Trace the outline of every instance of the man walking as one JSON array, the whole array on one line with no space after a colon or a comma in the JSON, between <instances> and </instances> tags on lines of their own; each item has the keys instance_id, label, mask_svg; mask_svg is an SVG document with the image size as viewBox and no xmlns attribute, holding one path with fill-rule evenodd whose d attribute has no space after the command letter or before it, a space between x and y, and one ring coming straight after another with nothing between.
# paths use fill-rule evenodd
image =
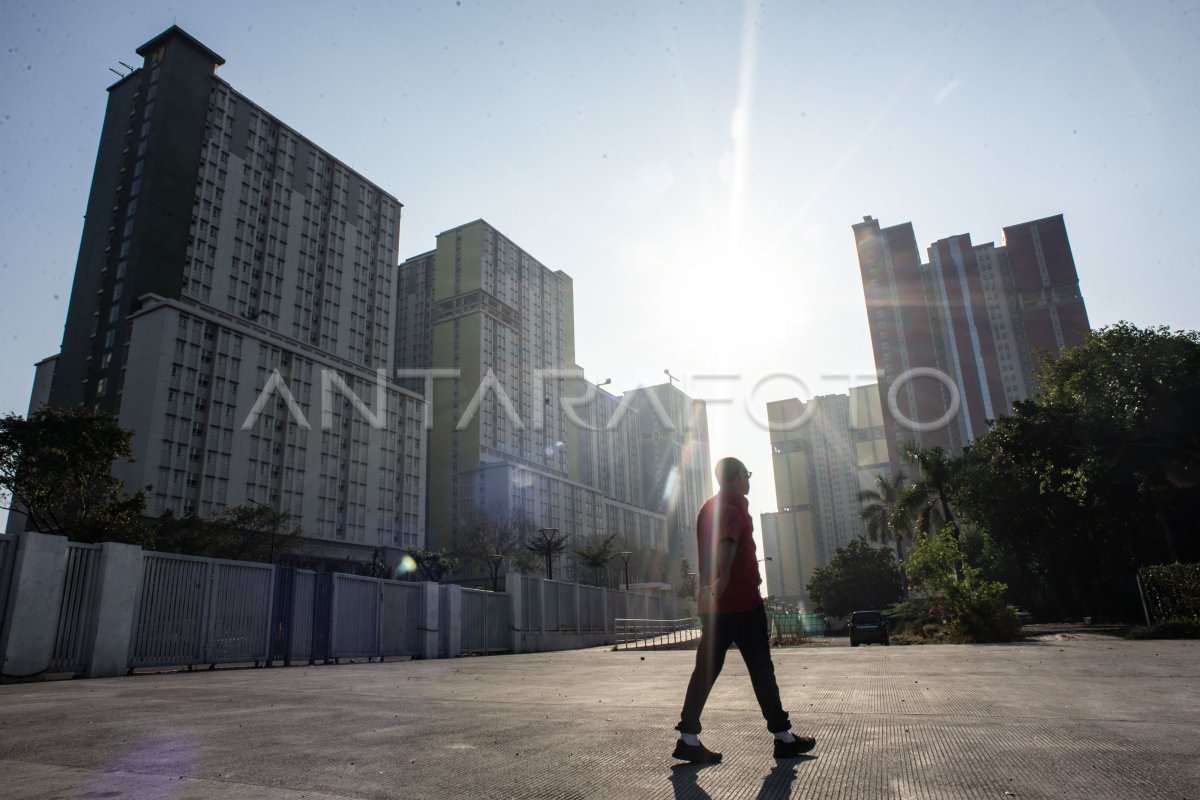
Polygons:
<instances>
[{"instance_id":1,"label":"man walking","mask_svg":"<svg viewBox=\"0 0 1200 800\"><path fill-rule=\"evenodd\" d=\"M698 607L702 625L702 634L677 730L681 732L672 757L690 762L713 763L720 761L721 753L708 750L699 740L701 714L713 686L722 669L728 648L736 644L748 669L755 695L770 732L774 735L774 757L781 758L795 757L811 750L816 743L812 737L793 735L787 712L783 708L771 658L767 617L758 587L761 583L748 501L750 473L739 459L728 457L717 462L715 473L720 491L706 502L698 515L697 526L700 584Z\"/></svg>"}]
</instances>

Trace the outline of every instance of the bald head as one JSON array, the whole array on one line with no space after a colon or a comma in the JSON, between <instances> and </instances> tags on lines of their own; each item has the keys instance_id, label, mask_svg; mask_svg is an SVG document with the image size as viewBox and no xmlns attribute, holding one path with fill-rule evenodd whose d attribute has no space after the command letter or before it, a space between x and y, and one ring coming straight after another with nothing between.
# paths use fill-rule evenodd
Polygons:
<instances>
[{"instance_id":1,"label":"bald head","mask_svg":"<svg viewBox=\"0 0 1200 800\"><path fill-rule=\"evenodd\" d=\"M719 460L716 464L714 471L715 476L721 489L727 491L737 491L742 494L748 493L749 474L743 462L733 457L726 457Z\"/></svg>"}]
</instances>

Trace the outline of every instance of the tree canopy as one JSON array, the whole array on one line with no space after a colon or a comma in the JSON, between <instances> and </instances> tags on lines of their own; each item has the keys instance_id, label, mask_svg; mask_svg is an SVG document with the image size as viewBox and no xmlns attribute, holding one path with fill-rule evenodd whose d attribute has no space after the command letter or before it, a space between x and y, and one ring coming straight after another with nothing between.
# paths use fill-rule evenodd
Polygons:
<instances>
[{"instance_id":1,"label":"tree canopy","mask_svg":"<svg viewBox=\"0 0 1200 800\"><path fill-rule=\"evenodd\" d=\"M567 548L567 540L568 534L553 528L541 528L531 536L525 546L527 551L542 557L545 563L547 579L553 579L553 558Z\"/></svg>"},{"instance_id":2,"label":"tree canopy","mask_svg":"<svg viewBox=\"0 0 1200 800\"><path fill-rule=\"evenodd\" d=\"M1200 334L1118 324L1089 333L1084 343L1045 363L1038 374L1040 386L1028 401L1016 403L1012 414L995 420L992 429L965 451L956 481L955 506L993 540L1000 554L1018 557L1028 570L1025 583L1037 582L1062 613L1120 613L1135 604L1134 570L1142 564L1200 560L1195 522L1200 504Z\"/></svg>"},{"instance_id":3,"label":"tree canopy","mask_svg":"<svg viewBox=\"0 0 1200 800\"><path fill-rule=\"evenodd\" d=\"M291 514L255 504L248 504L227 509L221 516L202 518L192 515L177 518L170 510L151 523L147 546L158 551L216 558L274 563L299 547L303 533L296 518Z\"/></svg>"},{"instance_id":4,"label":"tree canopy","mask_svg":"<svg viewBox=\"0 0 1200 800\"><path fill-rule=\"evenodd\" d=\"M844 616L856 610L880 609L897 601L901 593L901 579L894 551L889 547L875 547L861 537L850 541L845 548L839 548L830 563L815 569L807 585L808 593L816 611L836 616Z\"/></svg>"},{"instance_id":5,"label":"tree canopy","mask_svg":"<svg viewBox=\"0 0 1200 800\"><path fill-rule=\"evenodd\" d=\"M146 532L140 521L147 501L144 489L127 496L123 483L112 474L114 460L131 458L132 432L120 428L112 415L81 408L46 407L31 414L28 419L10 413L0 420L0 503L27 517L29 530L64 534L73 540L85 542L118 541L141 543Z\"/></svg>"},{"instance_id":6,"label":"tree canopy","mask_svg":"<svg viewBox=\"0 0 1200 800\"><path fill-rule=\"evenodd\" d=\"M875 476L875 488L858 491L857 498L861 505L860 515L865 524L867 536L871 541L893 543L902 561L904 557L905 542L911 540L915 512L914 505L921 495L911 492L912 487L905 486L906 476L902 474L887 476L880 474Z\"/></svg>"},{"instance_id":7,"label":"tree canopy","mask_svg":"<svg viewBox=\"0 0 1200 800\"><path fill-rule=\"evenodd\" d=\"M608 582L605 573L609 564L618 553L614 544L617 534L603 535L598 534L588 538L576 547L575 552L581 566L586 572L586 579L594 586L605 586Z\"/></svg>"}]
</instances>

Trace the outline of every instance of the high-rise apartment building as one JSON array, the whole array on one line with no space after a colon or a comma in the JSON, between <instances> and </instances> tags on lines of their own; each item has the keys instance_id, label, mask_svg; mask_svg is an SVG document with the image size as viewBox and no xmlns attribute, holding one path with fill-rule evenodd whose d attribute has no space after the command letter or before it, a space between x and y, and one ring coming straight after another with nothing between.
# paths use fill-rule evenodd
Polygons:
<instances>
[{"instance_id":1,"label":"high-rise apartment building","mask_svg":"<svg viewBox=\"0 0 1200 800\"><path fill-rule=\"evenodd\" d=\"M773 457L772 462L778 512L761 514L768 591L782 601L811 608L806 587L814 569L829 562L838 550L865 532L857 498L858 492L873 485L875 475L887 470L887 454L877 384L851 388L849 395L818 396L806 403L794 398L767 404Z\"/></svg>"},{"instance_id":2,"label":"high-rise apartment building","mask_svg":"<svg viewBox=\"0 0 1200 800\"><path fill-rule=\"evenodd\" d=\"M941 239L928 247L928 262L922 262L911 222L885 228L869 216L854 227L876 364L882 380L885 418L893 470L901 469L903 447L910 442L919 447L939 446L954 454L987 431L988 421L1010 410L1013 403L1033 391L1039 352L1054 354L1082 342L1089 325L1062 215L1004 228L1004 246L973 245L968 233Z\"/></svg>"},{"instance_id":3,"label":"high-rise apartment building","mask_svg":"<svg viewBox=\"0 0 1200 800\"><path fill-rule=\"evenodd\" d=\"M432 412L428 482L428 535L431 548L452 547L478 517L522 518L537 527L556 528L573 536L578 544L595 535L619 534L623 547L659 555L640 559L641 580L657 579L672 554L672 533L679 517L694 514L695 472L707 473L707 430L701 405L697 423L692 400L670 386L641 389L619 398L586 381L574 355L573 282L565 272L549 269L482 219L440 233L435 250L405 260L400 272L396 319L396 366L414 390L429 382Z\"/></svg>"},{"instance_id":4,"label":"high-rise apartment building","mask_svg":"<svg viewBox=\"0 0 1200 800\"><path fill-rule=\"evenodd\" d=\"M368 560L377 548L386 557L423 545L425 458L422 398L398 387L389 378L401 203L216 77L223 58L174 25L136 50L145 62L110 87L61 352L39 367L40 380L50 364L49 404L106 409L134 433L134 461L117 465L117 474L130 486L152 485L148 513L211 516L230 506L259 502L297 517L317 554Z\"/></svg>"},{"instance_id":5,"label":"high-rise apartment building","mask_svg":"<svg viewBox=\"0 0 1200 800\"><path fill-rule=\"evenodd\" d=\"M428 539L431 547L451 547L479 517L521 518L538 528L557 528L581 543L596 535L619 534L621 544L642 554L632 562L636 581L655 581L682 557L695 564L695 535L680 536L680 528L690 528L707 493L708 455L708 429L703 407L672 386L655 386L614 396L584 378L575 356L574 284L566 273L544 265L481 219L440 233L436 249L403 261L397 298L395 365L411 389L430 392L432 410L428 470Z\"/></svg>"},{"instance_id":6,"label":"high-rise apartment building","mask_svg":"<svg viewBox=\"0 0 1200 800\"><path fill-rule=\"evenodd\" d=\"M685 560L692 571L698 568L696 521L700 508L712 493L712 477L705 401L693 399L669 382L664 384L632 390L626 394L639 414L642 439L641 445L644 506L664 515L667 534L667 547L671 568L668 573L673 578L680 562Z\"/></svg>"}]
</instances>

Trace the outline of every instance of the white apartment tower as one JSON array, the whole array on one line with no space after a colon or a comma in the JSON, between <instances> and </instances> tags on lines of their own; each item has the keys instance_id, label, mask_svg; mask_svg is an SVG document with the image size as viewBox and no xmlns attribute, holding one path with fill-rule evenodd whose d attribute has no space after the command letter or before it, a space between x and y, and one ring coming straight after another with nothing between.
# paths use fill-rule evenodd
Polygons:
<instances>
[{"instance_id":1,"label":"white apartment tower","mask_svg":"<svg viewBox=\"0 0 1200 800\"><path fill-rule=\"evenodd\" d=\"M425 452L422 399L391 382L395 285L401 203L238 92L215 74L224 59L175 26L137 49L145 64L111 85L62 347L54 363L48 403L63 406L84 405L110 411L135 434L133 463L119 465L119 475L131 486L152 485L148 512L208 516L249 501L296 515L315 554L366 561L377 548L386 557L423 545Z\"/></svg>"}]
</instances>

